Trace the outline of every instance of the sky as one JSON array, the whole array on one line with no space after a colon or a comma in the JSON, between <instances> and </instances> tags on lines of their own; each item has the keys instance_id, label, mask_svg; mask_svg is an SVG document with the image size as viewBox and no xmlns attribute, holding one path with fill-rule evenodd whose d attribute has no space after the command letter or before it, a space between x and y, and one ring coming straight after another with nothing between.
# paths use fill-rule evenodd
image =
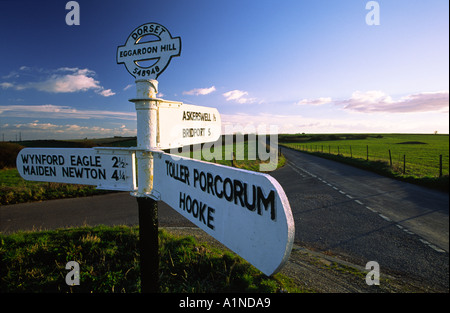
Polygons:
<instances>
[{"instance_id":1,"label":"sky","mask_svg":"<svg viewBox=\"0 0 450 313\"><path fill-rule=\"evenodd\" d=\"M72 16L72 7L66 8L67 1L24 1L0 0L0 140L70 139L136 135L136 114L134 104L128 101L136 95L135 80L123 65L116 62L117 47L123 45L133 30L143 24L153 22L165 26L173 37L181 37L181 55L173 58L159 78L159 98L217 108L221 115L223 132L228 133L241 130L286 133L449 133L449 2L445 0L378 0L213 0L121 1L79 0L79 25L66 25L66 15Z\"/></svg>"}]
</instances>

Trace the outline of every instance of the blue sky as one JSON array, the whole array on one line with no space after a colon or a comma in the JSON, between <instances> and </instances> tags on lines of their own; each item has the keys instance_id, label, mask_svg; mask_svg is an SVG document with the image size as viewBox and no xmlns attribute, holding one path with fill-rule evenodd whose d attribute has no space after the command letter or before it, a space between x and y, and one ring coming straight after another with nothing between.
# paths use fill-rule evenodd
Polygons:
<instances>
[{"instance_id":1,"label":"blue sky","mask_svg":"<svg viewBox=\"0 0 450 313\"><path fill-rule=\"evenodd\" d=\"M12 141L19 135L24 139L62 139L136 135L135 106L127 100L135 97L135 82L123 64L116 64L116 50L137 26L150 22L162 24L175 36L181 37L182 48L180 57L174 58L158 79L161 98L217 108L221 114L224 130L275 126L279 133L434 133L449 133L449 2L442 0L414 1L398 0L394 1L378 0L380 25L366 25L366 15L371 13L366 0L287 0L133 1L78 1L80 8L80 25L66 26L66 1L0 1L0 136Z\"/></svg>"}]
</instances>

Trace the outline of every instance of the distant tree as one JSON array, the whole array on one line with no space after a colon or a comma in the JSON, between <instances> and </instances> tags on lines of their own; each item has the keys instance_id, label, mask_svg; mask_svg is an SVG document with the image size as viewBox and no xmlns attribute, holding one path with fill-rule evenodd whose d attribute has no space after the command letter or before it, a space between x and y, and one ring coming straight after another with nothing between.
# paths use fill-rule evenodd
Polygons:
<instances>
[{"instance_id":1,"label":"distant tree","mask_svg":"<svg viewBox=\"0 0 450 313\"><path fill-rule=\"evenodd\" d=\"M17 156L20 151L24 147L18 144L12 143L2 142L4 143L0 143L0 169L5 168L12 168L16 167L16 160Z\"/></svg>"}]
</instances>

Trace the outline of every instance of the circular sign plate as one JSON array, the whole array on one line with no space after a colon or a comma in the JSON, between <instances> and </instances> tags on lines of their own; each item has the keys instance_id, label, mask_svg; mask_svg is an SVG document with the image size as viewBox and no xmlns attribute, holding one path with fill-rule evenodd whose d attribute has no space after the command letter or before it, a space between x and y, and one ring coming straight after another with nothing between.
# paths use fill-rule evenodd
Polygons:
<instances>
[{"instance_id":1,"label":"circular sign plate","mask_svg":"<svg viewBox=\"0 0 450 313\"><path fill-rule=\"evenodd\" d=\"M136 78L155 79L163 72L168 65L172 57L181 55L181 41L180 37L173 38L167 28L157 23L147 23L136 28L129 36L126 41L125 45L117 47L117 64L125 64L129 73ZM155 36L160 40L141 42L145 36ZM149 66L145 66L138 62L153 60L156 62Z\"/></svg>"}]
</instances>

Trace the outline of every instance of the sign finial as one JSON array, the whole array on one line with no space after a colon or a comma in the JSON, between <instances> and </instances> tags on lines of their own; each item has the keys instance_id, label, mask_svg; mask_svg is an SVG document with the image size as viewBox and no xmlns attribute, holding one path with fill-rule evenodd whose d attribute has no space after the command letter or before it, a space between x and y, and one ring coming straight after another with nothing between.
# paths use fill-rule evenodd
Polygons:
<instances>
[{"instance_id":1,"label":"sign finial","mask_svg":"<svg viewBox=\"0 0 450 313\"><path fill-rule=\"evenodd\" d=\"M124 64L131 75L138 79L157 79L160 74L164 71L170 62L172 57L176 56L180 56L181 50L181 37L172 37L169 31L162 25L155 23L148 23L140 26L133 30L127 39L125 45L117 47L117 64ZM145 36L155 36L160 40L141 42ZM148 60L155 60L156 62L150 66L144 66L138 62L147 61Z\"/></svg>"}]
</instances>

